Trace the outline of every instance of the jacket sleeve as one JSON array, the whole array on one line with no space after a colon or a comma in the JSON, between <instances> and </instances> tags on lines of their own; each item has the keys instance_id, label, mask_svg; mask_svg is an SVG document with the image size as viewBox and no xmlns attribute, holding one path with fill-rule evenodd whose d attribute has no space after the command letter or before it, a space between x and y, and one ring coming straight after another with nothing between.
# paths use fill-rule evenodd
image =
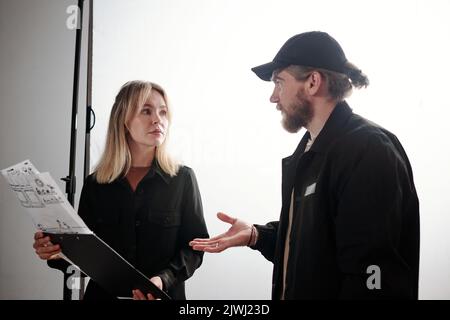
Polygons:
<instances>
[{"instance_id":1,"label":"jacket sleeve","mask_svg":"<svg viewBox=\"0 0 450 320\"><path fill-rule=\"evenodd\" d=\"M279 221L268 222L266 225L255 225L258 232L258 238L256 244L250 248L260 251L264 257L268 260L272 262L274 261L275 250Z\"/></svg>"},{"instance_id":2,"label":"jacket sleeve","mask_svg":"<svg viewBox=\"0 0 450 320\"><path fill-rule=\"evenodd\" d=\"M186 173L185 187L183 196L182 215L181 225L179 233L178 246L178 251L165 269L156 274L161 277L164 286L164 290L168 290L173 286L191 277L197 268L201 265L203 257L203 252L195 251L189 246L189 242L195 238L209 238L209 236L204 219L201 196L195 175L192 169L185 167Z\"/></svg>"},{"instance_id":3,"label":"jacket sleeve","mask_svg":"<svg viewBox=\"0 0 450 320\"><path fill-rule=\"evenodd\" d=\"M347 154L347 160L342 159L336 171L340 172L336 189L337 209L335 220L337 259L342 281L339 298L343 299L392 298L413 298L413 292L410 267L404 260L400 249L401 235L405 223L410 217L406 216L405 206L418 205L413 182L408 172L408 165L388 139L381 139L370 138L363 151L359 152L354 150L350 162Z\"/></svg>"}]
</instances>

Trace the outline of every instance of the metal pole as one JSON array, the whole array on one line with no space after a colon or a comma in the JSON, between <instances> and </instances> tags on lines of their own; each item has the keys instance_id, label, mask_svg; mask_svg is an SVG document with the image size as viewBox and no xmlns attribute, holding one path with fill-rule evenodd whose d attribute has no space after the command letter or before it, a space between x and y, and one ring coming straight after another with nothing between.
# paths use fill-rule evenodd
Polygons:
<instances>
[{"instance_id":1,"label":"metal pole","mask_svg":"<svg viewBox=\"0 0 450 320\"><path fill-rule=\"evenodd\" d=\"M79 15L77 18L80 23L80 27L76 31L75 55L73 88L72 105L71 131L69 165L69 175L66 177L61 179L66 182L66 191L68 200L71 205L74 206L74 198L76 187L75 165L76 157L76 147L77 125L78 98L79 92L79 84L80 62L82 32L83 10L83 4L84 0L78 0ZM71 300L72 296L72 290L67 286L68 280L71 275L64 271L64 279L63 300Z\"/></svg>"},{"instance_id":2,"label":"metal pole","mask_svg":"<svg viewBox=\"0 0 450 320\"><path fill-rule=\"evenodd\" d=\"M84 178L86 178L90 173L90 132L95 124L95 114L92 108L92 67L93 33L93 0L89 0L89 14L88 37L87 67L87 79L86 102L87 109L86 112L86 128L85 137Z\"/></svg>"}]
</instances>

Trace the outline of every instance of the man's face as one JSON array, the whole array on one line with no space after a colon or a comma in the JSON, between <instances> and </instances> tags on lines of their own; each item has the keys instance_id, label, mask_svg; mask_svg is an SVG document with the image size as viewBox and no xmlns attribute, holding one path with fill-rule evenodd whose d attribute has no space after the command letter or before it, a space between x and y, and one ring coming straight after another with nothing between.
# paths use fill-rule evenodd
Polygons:
<instances>
[{"instance_id":1,"label":"man's face","mask_svg":"<svg viewBox=\"0 0 450 320\"><path fill-rule=\"evenodd\" d=\"M275 85L274 90L270 98L270 101L277 104L276 107L282 114L282 125L289 133L296 133L303 127L307 127L313 116L313 110L312 105L305 92L305 81L298 81L289 73L284 70L278 73L274 73L272 79Z\"/></svg>"}]
</instances>

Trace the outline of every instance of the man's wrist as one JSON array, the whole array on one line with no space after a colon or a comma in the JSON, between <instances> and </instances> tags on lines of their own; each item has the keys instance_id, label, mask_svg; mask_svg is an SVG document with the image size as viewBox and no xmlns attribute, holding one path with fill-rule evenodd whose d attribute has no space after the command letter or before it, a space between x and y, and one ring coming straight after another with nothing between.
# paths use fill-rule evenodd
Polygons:
<instances>
[{"instance_id":1,"label":"man's wrist","mask_svg":"<svg viewBox=\"0 0 450 320\"><path fill-rule=\"evenodd\" d=\"M256 245L258 238L258 231L254 225L251 225L251 232L249 240L247 244L248 247L252 247Z\"/></svg>"}]
</instances>

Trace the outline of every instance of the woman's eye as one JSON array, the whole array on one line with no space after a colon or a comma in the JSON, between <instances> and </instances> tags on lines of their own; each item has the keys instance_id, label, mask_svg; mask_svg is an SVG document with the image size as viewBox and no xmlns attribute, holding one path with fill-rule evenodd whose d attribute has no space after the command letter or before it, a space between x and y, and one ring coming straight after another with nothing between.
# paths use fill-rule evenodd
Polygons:
<instances>
[{"instance_id":1,"label":"woman's eye","mask_svg":"<svg viewBox=\"0 0 450 320\"><path fill-rule=\"evenodd\" d=\"M166 116L167 115L167 111L165 110L161 110L160 114L163 116Z\"/></svg>"},{"instance_id":2,"label":"woman's eye","mask_svg":"<svg viewBox=\"0 0 450 320\"><path fill-rule=\"evenodd\" d=\"M147 109L142 109L141 113L142 111L142 114L150 114L151 113L150 109L149 109L145 108Z\"/></svg>"}]
</instances>

